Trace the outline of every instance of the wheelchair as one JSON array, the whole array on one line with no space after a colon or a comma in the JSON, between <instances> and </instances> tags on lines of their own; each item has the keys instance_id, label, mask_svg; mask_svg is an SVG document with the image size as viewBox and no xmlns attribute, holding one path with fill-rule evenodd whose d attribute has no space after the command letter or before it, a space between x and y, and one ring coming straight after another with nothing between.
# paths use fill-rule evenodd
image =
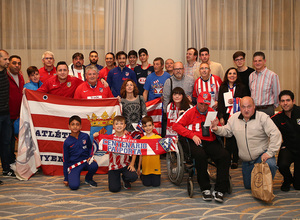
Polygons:
<instances>
[{"instance_id":1,"label":"wheelchair","mask_svg":"<svg viewBox=\"0 0 300 220\"><path fill-rule=\"evenodd\" d=\"M187 191L190 198L192 198L194 194L194 186L193 177L195 173L195 169L194 162L191 155L190 147L188 148L189 152L185 153L181 144L178 140L177 145L178 151L167 152L166 156L167 170L168 177L170 181L174 184L179 186L182 182L185 173L188 173L187 184ZM207 170L210 177L211 182L214 183L216 182L216 166L213 161L209 158L208 161L208 168ZM230 194L232 193L232 183L230 175L229 178L229 184L227 192ZM223 143L222 142L218 136L220 142Z\"/></svg>"}]
</instances>

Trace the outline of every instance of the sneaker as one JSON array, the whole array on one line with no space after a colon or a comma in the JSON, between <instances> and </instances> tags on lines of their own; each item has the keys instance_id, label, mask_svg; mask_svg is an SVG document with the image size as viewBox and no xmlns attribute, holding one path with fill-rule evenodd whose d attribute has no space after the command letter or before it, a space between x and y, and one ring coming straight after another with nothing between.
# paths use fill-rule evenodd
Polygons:
<instances>
[{"instance_id":1,"label":"sneaker","mask_svg":"<svg viewBox=\"0 0 300 220\"><path fill-rule=\"evenodd\" d=\"M281 191L285 191L286 192L290 191L290 184L289 184L285 182L283 182L281 186Z\"/></svg>"},{"instance_id":2,"label":"sneaker","mask_svg":"<svg viewBox=\"0 0 300 220\"><path fill-rule=\"evenodd\" d=\"M214 191L213 192L213 196L215 201L222 203L224 202L224 194L222 192Z\"/></svg>"},{"instance_id":3,"label":"sneaker","mask_svg":"<svg viewBox=\"0 0 300 220\"><path fill-rule=\"evenodd\" d=\"M85 180L85 183L90 185L92 187L97 187L97 183L93 180Z\"/></svg>"},{"instance_id":4,"label":"sneaker","mask_svg":"<svg viewBox=\"0 0 300 220\"><path fill-rule=\"evenodd\" d=\"M211 201L212 199L212 195L210 190L206 190L202 191L202 197L204 201Z\"/></svg>"},{"instance_id":5,"label":"sneaker","mask_svg":"<svg viewBox=\"0 0 300 220\"><path fill-rule=\"evenodd\" d=\"M3 171L3 176L6 177L16 177L16 176L13 170L8 170L10 171Z\"/></svg>"},{"instance_id":6,"label":"sneaker","mask_svg":"<svg viewBox=\"0 0 300 220\"><path fill-rule=\"evenodd\" d=\"M123 179L123 188L126 189L131 189L131 185L130 182L125 182Z\"/></svg>"}]
</instances>

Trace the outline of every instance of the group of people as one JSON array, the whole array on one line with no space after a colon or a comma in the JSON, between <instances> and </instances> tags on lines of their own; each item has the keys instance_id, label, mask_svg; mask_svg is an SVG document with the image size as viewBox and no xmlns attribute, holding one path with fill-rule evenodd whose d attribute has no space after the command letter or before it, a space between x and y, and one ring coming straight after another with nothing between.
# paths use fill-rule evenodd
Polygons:
<instances>
[{"instance_id":1,"label":"group of people","mask_svg":"<svg viewBox=\"0 0 300 220\"><path fill-rule=\"evenodd\" d=\"M245 52L239 51L233 54L233 61L236 66L228 69L225 73L221 64L210 60L209 49L204 47L199 50L199 57L197 48L187 48L186 64L169 59L165 61L160 57L155 58L152 66L148 61L149 57L147 49L142 48L137 52L133 50L127 54L123 51L116 53L108 52L105 56L106 67L98 65L98 53L92 50L89 55L90 64L85 66L83 53L76 52L72 57L72 65L60 60L55 67L54 53L47 51L42 55L43 67L39 69L32 65L26 70L30 81L25 84L21 71L21 57L14 55L10 56L6 50L0 50L0 105L1 159L4 176L16 176L10 166L15 161L14 152L15 137L11 128L20 115L20 110L23 88L30 89L61 96L79 99L96 99L117 97L122 105L122 116L114 118L113 126L117 137L122 137L135 130L135 124L141 122L146 133L145 138L160 138L154 135L153 119L147 115L145 102L158 98L163 102L162 136L177 136L185 151L190 149L195 162L197 177L204 200L209 201L213 199L221 203L228 188L229 170L237 168L239 156L243 161L242 168L245 188L250 189L251 172L255 163L263 161L269 164L273 177L277 169L275 157L277 150L281 148L278 158L279 171L285 177L281 187L282 191L288 191L292 183L295 189L300 189L299 165L297 159L300 153L299 146L300 122L299 107L295 105L294 95L291 91L285 90L280 92L279 76L266 67L266 61L264 52L255 52L253 56L253 69L245 65ZM97 186L92 177L97 170L92 157L92 147L86 136L80 132L81 122L79 116L73 116L69 122L71 133L64 144L64 163L65 183L72 189L78 189L80 169L90 169L85 181L92 186ZM159 158L141 156L137 169L134 165L136 157L111 153L109 169L109 189L114 192L121 190L120 173L123 173L124 186L128 188L138 177L134 173L142 174L143 185L160 186L160 165ZM207 160L209 156L217 166L217 181L212 192L207 171ZM217 110L217 119L211 121L210 127L205 125L206 116ZM81 153L74 156L75 148L69 148L76 142ZM80 161L87 164L70 169L71 165ZM279 104L283 110L274 116L275 109ZM294 175L289 171L290 163L294 163ZM83 145L77 141L82 138L85 140ZM149 178L143 176L152 174L157 176ZM142 64L137 64L138 57Z\"/></svg>"}]
</instances>

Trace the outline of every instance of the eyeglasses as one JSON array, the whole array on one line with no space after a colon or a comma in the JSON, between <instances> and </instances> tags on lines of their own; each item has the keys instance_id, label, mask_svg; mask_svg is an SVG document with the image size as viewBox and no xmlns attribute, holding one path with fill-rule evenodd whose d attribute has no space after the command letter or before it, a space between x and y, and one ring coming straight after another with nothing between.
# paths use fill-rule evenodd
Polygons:
<instances>
[{"instance_id":1,"label":"eyeglasses","mask_svg":"<svg viewBox=\"0 0 300 220\"><path fill-rule=\"evenodd\" d=\"M53 60L53 57L46 57L43 59L48 60Z\"/></svg>"},{"instance_id":2,"label":"eyeglasses","mask_svg":"<svg viewBox=\"0 0 300 220\"><path fill-rule=\"evenodd\" d=\"M236 63L237 62L244 60L244 58L239 58L241 59L235 59Z\"/></svg>"},{"instance_id":3,"label":"eyeglasses","mask_svg":"<svg viewBox=\"0 0 300 220\"><path fill-rule=\"evenodd\" d=\"M205 67L201 67L200 70L209 70L211 68Z\"/></svg>"},{"instance_id":4,"label":"eyeglasses","mask_svg":"<svg viewBox=\"0 0 300 220\"><path fill-rule=\"evenodd\" d=\"M172 70L176 71L179 71L185 69L183 68L176 68Z\"/></svg>"}]
</instances>

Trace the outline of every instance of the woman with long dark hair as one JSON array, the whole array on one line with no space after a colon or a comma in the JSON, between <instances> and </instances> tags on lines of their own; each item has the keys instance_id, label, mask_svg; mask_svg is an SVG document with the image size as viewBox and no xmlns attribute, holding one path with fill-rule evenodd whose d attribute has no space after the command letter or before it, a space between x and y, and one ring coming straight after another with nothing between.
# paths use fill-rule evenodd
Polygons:
<instances>
[{"instance_id":1,"label":"woman with long dark hair","mask_svg":"<svg viewBox=\"0 0 300 220\"><path fill-rule=\"evenodd\" d=\"M176 87L172 90L171 94L171 98L169 103L167 107L167 124L166 135L169 136L177 136L177 134L172 128L173 123L178 119L181 114L191 107L190 102L186 95L184 91L181 87Z\"/></svg>"},{"instance_id":2,"label":"woman with long dark hair","mask_svg":"<svg viewBox=\"0 0 300 220\"><path fill-rule=\"evenodd\" d=\"M135 127L131 124L134 123L139 123L142 118L142 117L147 115L145 102L143 97L142 95L138 95L139 91L137 86L135 82L131 79L126 79L123 83L120 91L122 107L122 115L125 117L126 121L126 130L130 132L134 131Z\"/></svg>"},{"instance_id":3,"label":"woman with long dark hair","mask_svg":"<svg viewBox=\"0 0 300 220\"><path fill-rule=\"evenodd\" d=\"M226 71L223 82L220 87L218 98L218 115L217 115L220 120L221 125L225 125L227 122L230 116L236 112L240 111L239 108L239 102L241 98L247 95L246 87L241 83L236 68L232 67ZM226 138L225 148L227 149L232 157L232 161L231 166L232 169L236 169L238 166L238 150L236 141L234 136L230 138ZM225 100L223 95L226 93L233 96L231 99Z\"/></svg>"}]
</instances>

